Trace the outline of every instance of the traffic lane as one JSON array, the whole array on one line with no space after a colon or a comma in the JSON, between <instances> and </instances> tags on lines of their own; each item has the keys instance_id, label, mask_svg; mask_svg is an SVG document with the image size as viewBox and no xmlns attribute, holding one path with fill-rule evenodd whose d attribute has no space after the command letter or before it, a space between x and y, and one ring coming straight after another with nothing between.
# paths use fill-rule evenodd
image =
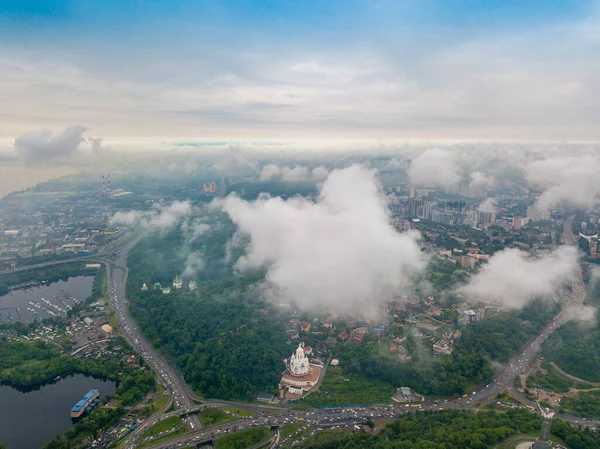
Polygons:
<instances>
[{"instance_id":1,"label":"traffic lane","mask_svg":"<svg viewBox=\"0 0 600 449\"><path fill-rule=\"evenodd\" d=\"M340 408L311 412L299 412L291 411L286 415L251 418L244 420L239 420L195 432L190 432L179 439L166 442L164 447L181 442L193 443L199 439L214 438L224 434L241 430L251 427L269 427L273 425L281 426L292 423L302 423L314 427L332 427L358 424L370 419L395 419L408 413L416 413L420 410L437 410L453 408L469 409L468 404L460 404L462 399L453 401L443 400L443 407L421 405L419 409L411 405L390 405L383 407L349 408ZM586 421L574 419L574 423ZM587 424L592 424L589 420Z\"/></svg>"},{"instance_id":2,"label":"traffic lane","mask_svg":"<svg viewBox=\"0 0 600 449\"><path fill-rule=\"evenodd\" d=\"M180 407L193 405L193 401L188 397L186 389L182 384L182 381L173 369L167 366L159 355L147 342L134 324L133 320L126 309L125 281L128 269L114 268L113 287L110 296L113 304L118 311L118 318L123 330L133 347L146 359L148 359L150 367L157 373L162 369L163 376L163 380L167 380L174 396L174 401L177 407ZM194 427L201 429L202 424L198 416L193 416L185 419Z\"/></svg>"},{"instance_id":3,"label":"traffic lane","mask_svg":"<svg viewBox=\"0 0 600 449\"><path fill-rule=\"evenodd\" d=\"M424 407L417 409L411 406L404 409L394 406L354 409L331 409L325 412L318 412L308 413L302 412L282 418L267 417L249 422L240 420L205 429L201 431L192 432L172 440L148 447L153 449L173 447L179 443L188 444L215 438L249 428L279 426L297 423L320 430L327 428L348 428L374 418L393 420L409 413L416 413L420 410L429 409Z\"/></svg>"}]
</instances>

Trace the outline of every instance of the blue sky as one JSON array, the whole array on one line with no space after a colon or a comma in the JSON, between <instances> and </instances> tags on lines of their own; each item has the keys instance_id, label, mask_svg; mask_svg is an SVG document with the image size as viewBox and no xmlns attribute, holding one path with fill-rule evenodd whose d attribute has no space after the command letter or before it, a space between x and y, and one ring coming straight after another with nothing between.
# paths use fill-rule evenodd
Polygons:
<instances>
[{"instance_id":1,"label":"blue sky","mask_svg":"<svg viewBox=\"0 0 600 449\"><path fill-rule=\"evenodd\" d=\"M600 9L598 1L420 0L411 1L355 0L308 1L247 0L229 1L112 1L82 0L64 1L0 0L0 118L0 138L10 139L43 126L57 131L73 124L84 125L93 135L109 139L339 139L600 140L600 91L595 80L600 78Z\"/></svg>"}]
</instances>

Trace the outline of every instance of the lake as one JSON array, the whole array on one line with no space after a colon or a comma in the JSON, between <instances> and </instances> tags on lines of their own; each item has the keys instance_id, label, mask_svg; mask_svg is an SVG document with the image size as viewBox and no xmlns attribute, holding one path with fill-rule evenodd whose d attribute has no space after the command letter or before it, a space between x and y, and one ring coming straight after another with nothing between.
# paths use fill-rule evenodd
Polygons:
<instances>
[{"instance_id":1,"label":"lake","mask_svg":"<svg viewBox=\"0 0 600 449\"><path fill-rule=\"evenodd\" d=\"M32 322L35 318L44 319L53 317L50 312L60 315L61 311L41 300L42 297L62 310L67 311L67 305L72 306L74 303L65 297L65 292L71 295L79 301L85 301L91 294L94 276L76 276L70 278L66 281L59 281L46 285L20 290L16 290L0 297L0 322L15 322L20 320L25 323ZM28 303L29 300L35 304Z\"/></svg>"},{"instance_id":2,"label":"lake","mask_svg":"<svg viewBox=\"0 0 600 449\"><path fill-rule=\"evenodd\" d=\"M100 399L109 394L114 394L117 385L113 382L100 380L78 374L59 380L56 384L47 385L38 390L23 393L9 386L0 386L0 444L4 445L9 449L36 449L42 447L57 435L63 433L71 427L70 409L91 389L99 389Z\"/></svg>"}]
</instances>

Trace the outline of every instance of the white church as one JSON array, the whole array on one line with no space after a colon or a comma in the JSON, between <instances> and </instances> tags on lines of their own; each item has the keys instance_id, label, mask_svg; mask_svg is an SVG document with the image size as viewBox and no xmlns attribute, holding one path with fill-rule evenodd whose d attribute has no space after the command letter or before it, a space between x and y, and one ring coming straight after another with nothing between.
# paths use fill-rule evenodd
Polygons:
<instances>
[{"instance_id":1,"label":"white church","mask_svg":"<svg viewBox=\"0 0 600 449\"><path fill-rule=\"evenodd\" d=\"M296 399L313 388L318 383L322 370L322 366L314 363L310 363L304 349L304 344L300 343L294 354L290 358L285 360L286 369L282 376L279 387L280 389L281 398L292 399Z\"/></svg>"}]
</instances>

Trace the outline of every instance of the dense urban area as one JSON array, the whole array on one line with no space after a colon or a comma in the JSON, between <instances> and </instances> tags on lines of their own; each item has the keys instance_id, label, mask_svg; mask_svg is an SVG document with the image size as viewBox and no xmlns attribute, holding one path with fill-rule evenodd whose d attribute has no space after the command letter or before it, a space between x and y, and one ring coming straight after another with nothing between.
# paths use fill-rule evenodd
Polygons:
<instances>
[{"instance_id":1,"label":"dense urban area","mask_svg":"<svg viewBox=\"0 0 600 449\"><path fill-rule=\"evenodd\" d=\"M600 300L600 284L596 282L597 240L600 212L569 208L540 209L537 200L541 192L516 182L494 187L420 188L395 173L401 169L381 170L380 194L391 233L419 236L419 256L426 262L408 286L371 300L372 310L350 308L337 301L308 306L287 295L264 290L270 271L268 263L242 270L239 264L256 237L227 208L227 200L257 205L262 201L298 202L301 197L317 205L333 175L321 187L313 182L260 181L248 175L197 181L198 177L155 177L121 173L103 176L81 174L53 180L4 197L0 202L0 354L1 384L22 391L35 391L82 374L116 385L110 393L89 388L77 392L83 399L71 409L72 427L46 442L45 449L100 447L125 448L215 447L220 448L294 447L315 448L467 448L510 447L529 441L574 449L600 447L597 425L600 414L600 328L591 310ZM516 250L535 261L563 248L579 251L578 271L545 294L540 293L517 307L501 298L486 299L463 288L502 256ZM88 292L77 295L68 286L93 278ZM45 298L35 294L55 287Z\"/></svg>"},{"instance_id":2,"label":"dense urban area","mask_svg":"<svg viewBox=\"0 0 600 449\"><path fill-rule=\"evenodd\" d=\"M600 32L600 0L118 0L0 0L0 449L600 449Z\"/></svg>"}]
</instances>

